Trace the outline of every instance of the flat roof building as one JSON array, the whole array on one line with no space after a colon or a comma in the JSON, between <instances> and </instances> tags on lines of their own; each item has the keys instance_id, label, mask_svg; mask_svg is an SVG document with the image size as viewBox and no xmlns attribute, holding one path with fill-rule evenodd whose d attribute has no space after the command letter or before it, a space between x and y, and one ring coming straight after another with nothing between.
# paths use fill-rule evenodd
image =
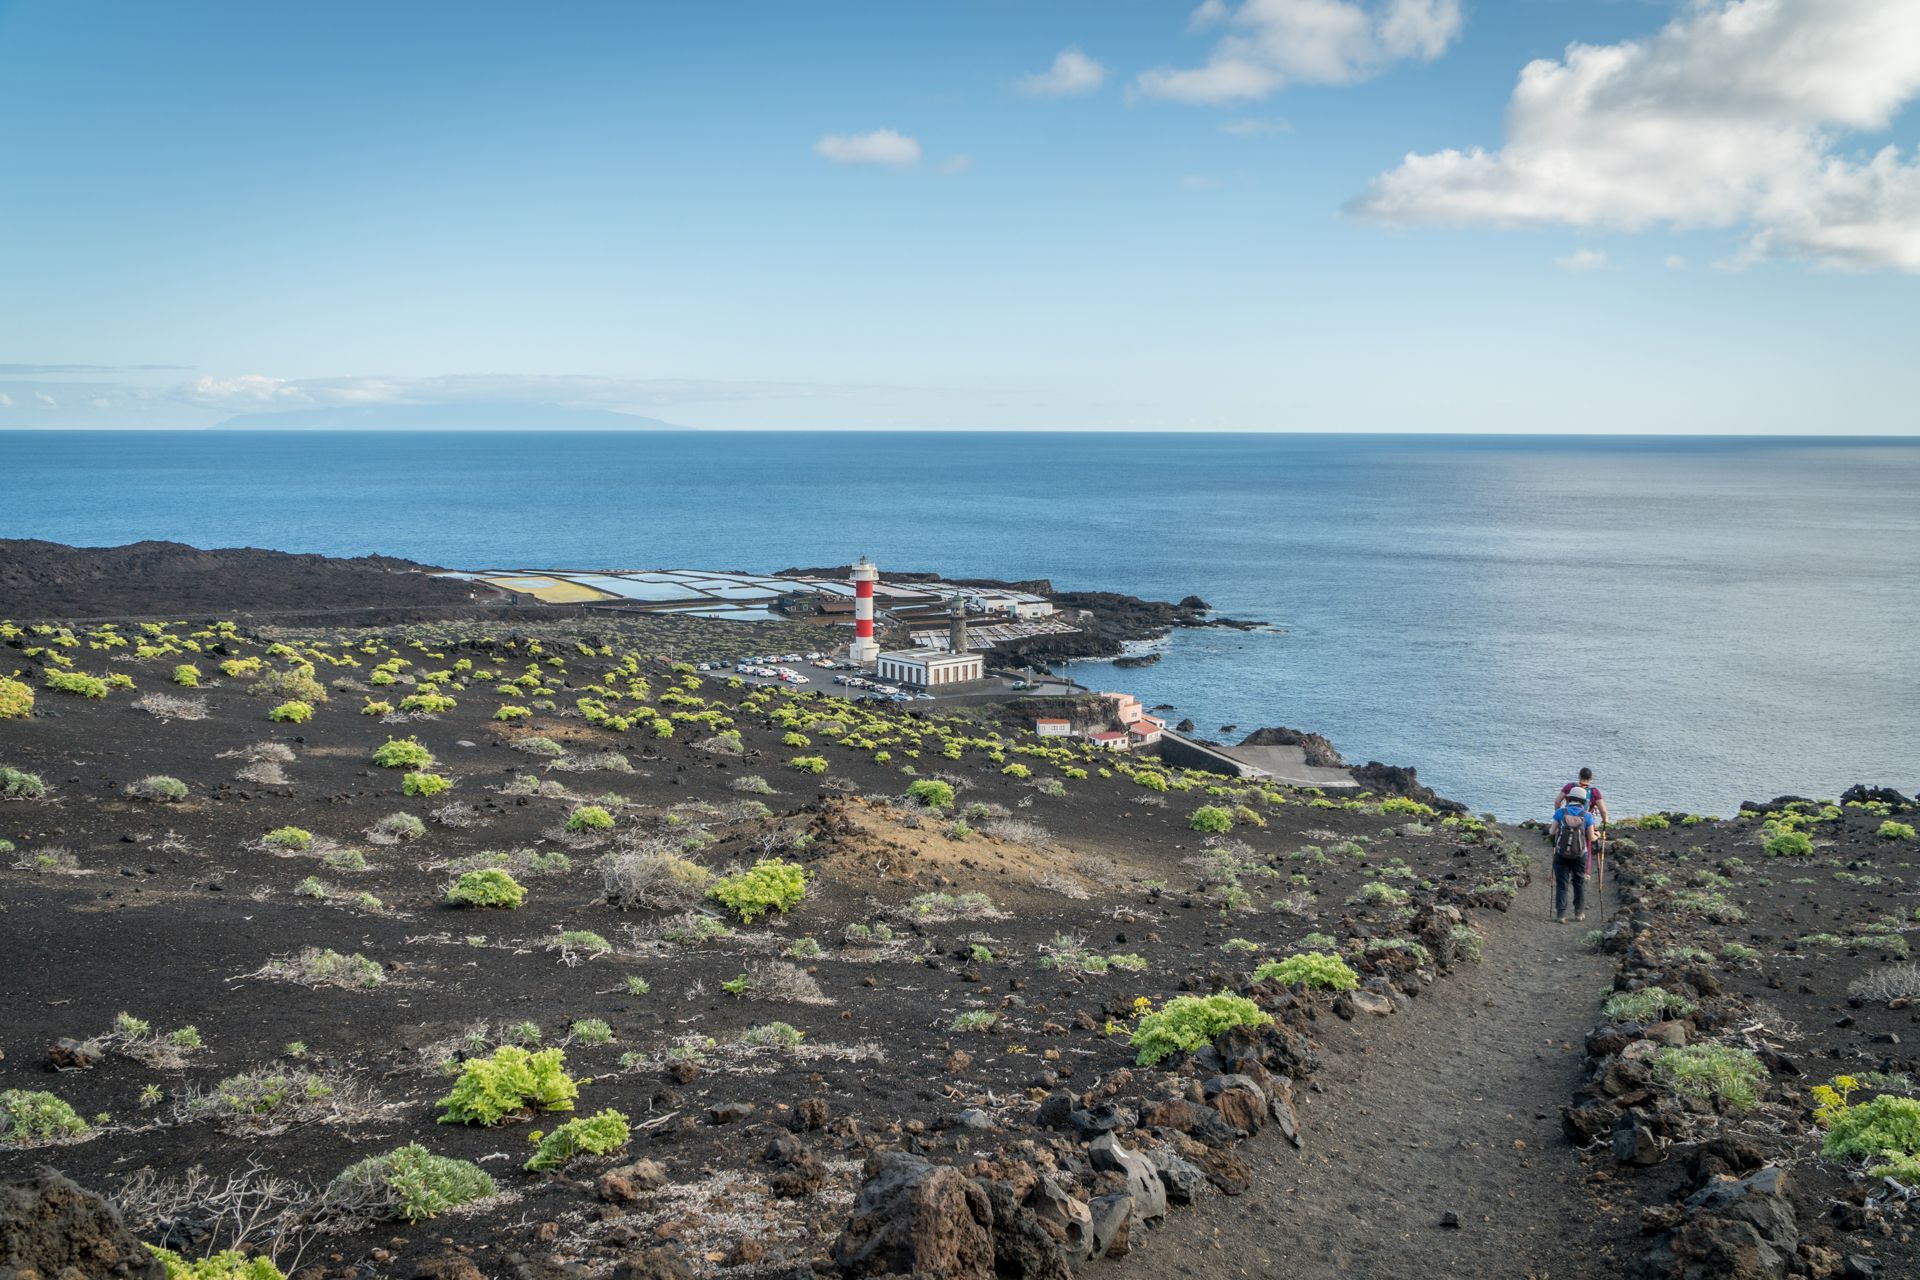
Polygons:
<instances>
[{"instance_id":1,"label":"flat roof building","mask_svg":"<svg viewBox=\"0 0 1920 1280\"><path fill-rule=\"evenodd\" d=\"M978 653L942 653L929 650L905 650L879 653L876 662L876 675L878 679L921 688L932 689L984 679L984 658Z\"/></svg>"}]
</instances>

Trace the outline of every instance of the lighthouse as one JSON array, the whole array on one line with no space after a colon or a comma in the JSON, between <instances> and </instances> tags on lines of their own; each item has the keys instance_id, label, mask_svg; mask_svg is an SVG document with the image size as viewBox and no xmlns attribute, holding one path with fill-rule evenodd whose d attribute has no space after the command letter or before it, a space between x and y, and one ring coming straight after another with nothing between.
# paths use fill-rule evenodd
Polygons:
<instances>
[{"instance_id":1,"label":"lighthouse","mask_svg":"<svg viewBox=\"0 0 1920 1280\"><path fill-rule=\"evenodd\" d=\"M874 637L874 592L879 570L863 555L852 568L850 576L855 596L855 637L849 649L849 658L852 663L865 667L874 666L879 654L879 647Z\"/></svg>"}]
</instances>

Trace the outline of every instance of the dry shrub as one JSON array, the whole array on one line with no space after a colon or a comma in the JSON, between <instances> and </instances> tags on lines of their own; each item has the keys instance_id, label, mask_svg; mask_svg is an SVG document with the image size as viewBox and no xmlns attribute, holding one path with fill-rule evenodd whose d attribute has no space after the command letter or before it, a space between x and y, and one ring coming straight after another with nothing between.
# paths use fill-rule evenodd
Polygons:
<instances>
[{"instance_id":1,"label":"dry shrub","mask_svg":"<svg viewBox=\"0 0 1920 1280\"><path fill-rule=\"evenodd\" d=\"M192 698L157 692L149 692L138 699L134 705L162 720L205 720L208 715L208 702L203 698Z\"/></svg>"},{"instance_id":2,"label":"dry shrub","mask_svg":"<svg viewBox=\"0 0 1920 1280\"><path fill-rule=\"evenodd\" d=\"M663 848L653 848L612 855L602 861L603 881L608 901L623 909L642 908L668 910L684 909L700 901L713 877L706 869Z\"/></svg>"},{"instance_id":3,"label":"dry shrub","mask_svg":"<svg viewBox=\"0 0 1920 1280\"><path fill-rule=\"evenodd\" d=\"M749 993L753 999L763 1001L808 1004L831 1004L813 977L797 966L786 961L758 961L749 965L750 986Z\"/></svg>"}]
</instances>

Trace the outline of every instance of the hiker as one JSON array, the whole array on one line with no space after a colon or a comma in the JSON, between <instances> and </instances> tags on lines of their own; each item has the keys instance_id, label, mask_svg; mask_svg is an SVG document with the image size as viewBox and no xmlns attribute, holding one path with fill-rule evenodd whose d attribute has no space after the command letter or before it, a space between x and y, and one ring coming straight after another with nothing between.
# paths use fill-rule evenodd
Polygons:
<instances>
[{"instance_id":1,"label":"hiker","mask_svg":"<svg viewBox=\"0 0 1920 1280\"><path fill-rule=\"evenodd\" d=\"M1556 923L1566 924L1570 905L1576 920L1585 921L1585 887L1597 819L1588 789L1574 785L1564 792L1560 806L1555 810L1551 830L1553 844L1554 912Z\"/></svg>"},{"instance_id":2,"label":"hiker","mask_svg":"<svg viewBox=\"0 0 1920 1280\"><path fill-rule=\"evenodd\" d=\"M1604 825L1609 819L1603 795L1600 790L1594 783L1594 773L1591 767L1583 767L1579 770L1577 780L1563 785L1559 793L1560 802L1564 804L1570 792L1577 788L1585 790L1588 794L1588 807L1597 814L1600 824Z\"/></svg>"}]
</instances>

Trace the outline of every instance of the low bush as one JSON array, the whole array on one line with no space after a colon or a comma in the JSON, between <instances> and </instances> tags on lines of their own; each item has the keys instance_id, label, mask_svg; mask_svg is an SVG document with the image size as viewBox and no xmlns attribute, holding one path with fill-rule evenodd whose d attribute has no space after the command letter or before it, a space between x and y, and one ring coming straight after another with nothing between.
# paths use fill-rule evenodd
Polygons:
<instances>
[{"instance_id":1,"label":"low bush","mask_svg":"<svg viewBox=\"0 0 1920 1280\"><path fill-rule=\"evenodd\" d=\"M1870 1176L1913 1176L1915 1159L1920 1156L1920 1098L1883 1093L1864 1104L1839 1107L1823 1144L1822 1154L1831 1158L1852 1157L1877 1158L1884 1163L1867 1169Z\"/></svg>"},{"instance_id":2,"label":"low bush","mask_svg":"<svg viewBox=\"0 0 1920 1280\"><path fill-rule=\"evenodd\" d=\"M1340 991L1354 990L1358 985L1358 974L1338 955L1309 951L1288 956L1283 959L1262 964L1254 971L1254 981L1279 980L1283 985L1303 984L1310 988Z\"/></svg>"},{"instance_id":3,"label":"low bush","mask_svg":"<svg viewBox=\"0 0 1920 1280\"><path fill-rule=\"evenodd\" d=\"M596 805L586 805L577 808L570 813L565 825L567 831L577 833L581 832L610 830L616 823L611 813L606 808Z\"/></svg>"},{"instance_id":4,"label":"low bush","mask_svg":"<svg viewBox=\"0 0 1920 1280\"><path fill-rule=\"evenodd\" d=\"M953 806L955 795L953 787L947 782L934 779L923 779L912 782L907 789L907 795L912 799L929 807L947 809Z\"/></svg>"},{"instance_id":5,"label":"low bush","mask_svg":"<svg viewBox=\"0 0 1920 1280\"><path fill-rule=\"evenodd\" d=\"M681 909L691 905L704 895L713 879L712 873L694 862L665 851L642 851L610 857L602 864L603 882L608 900L620 908Z\"/></svg>"},{"instance_id":6,"label":"low bush","mask_svg":"<svg viewBox=\"0 0 1920 1280\"><path fill-rule=\"evenodd\" d=\"M800 772L813 775L817 775L824 772L827 768L827 762L823 756L798 756L790 760L790 766Z\"/></svg>"},{"instance_id":7,"label":"low bush","mask_svg":"<svg viewBox=\"0 0 1920 1280\"><path fill-rule=\"evenodd\" d=\"M328 701L328 691L317 680L311 667L302 666L283 671L269 671L248 688L248 693L255 696L269 696L311 703Z\"/></svg>"},{"instance_id":8,"label":"low bush","mask_svg":"<svg viewBox=\"0 0 1920 1280\"><path fill-rule=\"evenodd\" d=\"M452 780L442 775L428 772L410 772L403 775L402 784L403 793L409 796L429 798L451 789L453 785Z\"/></svg>"},{"instance_id":9,"label":"low bush","mask_svg":"<svg viewBox=\"0 0 1920 1280\"><path fill-rule=\"evenodd\" d=\"M191 664L181 664L174 668L171 678L173 683L179 686L189 688L198 688L200 683L200 674L198 668Z\"/></svg>"},{"instance_id":10,"label":"low bush","mask_svg":"<svg viewBox=\"0 0 1920 1280\"><path fill-rule=\"evenodd\" d=\"M322 1203L329 1209L410 1223L437 1216L441 1212L495 1194L495 1180L471 1162L434 1155L416 1142L357 1162L335 1177L326 1188Z\"/></svg>"},{"instance_id":11,"label":"low bush","mask_svg":"<svg viewBox=\"0 0 1920 1280\"><path fill-rule=\"evenodd\" d=\"M1151 1066L1177 1053L1190 1053L1211 1042L1222 1032L1235 1027L1263 1027L1271 1024L1272 1018L1247 998L1225 993L1210 996L1183 995L1174 998L1161 1008L1141 1018L1131 1037L1131 1045L1138 1050L1137 1063L1141 1066Z\"/></svg>"},{"instance_id":12,"label":"low bush","mask_svg":"<svg viewBox=\"0 0 1920 1280\"><path fill-rule=\"evenodd\" d=\"M128 785L125 792L130 798L163 803L184 801L189 795L188 786L177 778L164 775L151 775Z\"/></svg>"},{"instance_id":13,"label":"low bush","mask_svg":"<svg viewBox=\"0 0 1920 1280\"><path fill-rule=\"evenodd\" d=\"M0 1090L0 1145L26 1145L86 1133L90 1126L66 1102L48 1091Z\"/></svg>"},{"instance_id":14,"label":"low bush","mask_svg":"<svg viewBox=\"0 0 1920 1280\"><path fill-rule=\"evenodd\" d=\"M742 1042L752 1047L785 1050L789 1051L798 1048L805 1034L784 1021L776 1021L750 1028L741 1035Z\"/></svg>"},{"instance_id":15,"label":"low bush","mask_svg":"<svg viewBox=\"0 0 1920 1280\"><path fill-rule=\"evenodd\" d=\"M532 713L531 709L525 706L515 705L503 705L495 710L493 721L507 722L530 717Z\"/></svg>"},{"instance_id":16,"label":"low bush","mask_svg":"<svg viewBox=\"0 0 1920 1280\"><path fill-rule=\"evenodd\" d=\"M1764 851L1768 857L1799 857L1810 856L1814 851L1813 841L1803 832L1789 830L1780 832L1767 839L1764 845Z\"/></svg>"},{"instance_id":17,"label":"low bush","mask_svg":"<svg viewBox=\"0 0 1920 1280\"><path fill-rule=\"evenodd\" d=\"M11 719L26 718L31 715L36 698L31 687L20 680L0 677L0 719Z\"/></svg>"},{"instance_id":18,"label":"low bush","mask_svg":"<svg viewBox=\"0 0 1920 1280\"><path fill-rule=\"evenodd\" d=\"M494 868L470 871L460 875L447 895L447 902L458 907L511 909L521 906L527 891L506 871Z\"/></svg>"},{"instance_id":19,"label":"low bush","mask_svg":"<svg viewBox=\"0 0 1920 1280\"><path fill-rule=\"evenodd\" d=\"M467 1059L450 1093L435 1104L445 1109L437 1122L492 1126L509 1117L536 1111L572 1111L579 1087L564 1070L564 1053L556 1047L533 1053L513 1045L497 1047L490 1057Z\"/></svg>"},{"instance_id":20,"label":"low bush","mask_svg":"<svg viewBox=\"0 0 1920 1280\"><path fill-rule=\"evenodd\" d=\"M28 801L42 799L46 794L47 789L43 781L38 775L10 767L0 767L0 799Z\"/></svg>"},{"instance_id":21,"label":"low bush","mask_svg":"<svg viewBox=\"0 0 1920 1280\"><path fill-rule=\"evenodd\" d=\"M168 1250L149 1244L147 1248L163 1267L166 1280L286 1280L284 1274L268 1257L251 1257L234 1250L222 1251L200 1259L188 1260Z\"/></svg>"},{"instance_id":22,"label":"low bush","mask_svg":"<svg viewBox=\"0 0 1920 1280\"><path fill-rule=\"evenodd\" d=\"M610 1108L591 1116L569 1120L541 1138L534 1154L523 1166L530 1171L557 1170L579 1154L605 1155L623 1148L631 1137L627 1115Z\"/></svg>"},{"instance_id":23,"label":"low bush","mask_svg":"<svg viewBox=\"0 0 1920 1280\"><path fill-rule=\"evenodd\" d=\"M303 724L310 721L315 711L310 703L291 699L276 706L267 714L270 721L298 724Z\"/></svg>"},{"instance_id":24,"label":"low bush","mask_svg":"<svg viewBox=\"0 0 1920 1280\"><path fill-rule=\"evenodd\" d=\"M384 768L417 770L426 768L436 763L430 750L415 738L409 737L405 739L390 739L373 752L372 763Z\"/></svg>"},{"instance_id":25,"label":"low bush","mask_svg":"<svg viewBox=\"0 0 1920 1280\"><path fill-rule=\"evenodd\" d=\"M431 715L453 710L457 705L457 701L450 696L430 690L423 690L404 697L399 704L399 710Z\"/></svg>"},{"instance_id":26,"label":"low bush","mask_svg":"<svg viewBox=\"0 0 1920 1280\"><path fill-rule=\"evenodd\" d=\"M1218 834L1229 832L1234 824L1231 810L1218 806L1203 806L1193 811L1188 820L1189 828L1195 831Z\"/></svg>"},{"instance_id":27,"label":"low bush","mask_svg":"<svg viewBox=\"0 0 1920 1280\"><path fill-rule=\"evenodd\" d=\"M1758 1057L1748 1050L1726 1045L1705 1043L1676 1048L1662 1048L1655 1053L1652 1063L1655 1078L1683 1096L1713 1100L1735 1110L1745 1110L1757 1105L1759 1088L1767 1076L1767 1069Z\"/></svg>"},{"instance_id":28,"label":"low bush","mask_svg":"<svg viewBox=\"0 0 1920 1280\"><path fill-rule=\"evenodd\" d=\"M1885 839L1912 841L1916 839L1916 831L1914 825L1890 820L1882 822L1877 831L1878 836Z\"/></svg>"},{"instance_id":29,"label":"low bush","mask_svg":"<svg viewBox=\"0 0 1920 1280\"><path fill-rule=\"evenodd\" d=\"M50 670L44 673L43 684L50 689L89 699L103 699L107 696L108 686L106 681L80 673Z\"/></svg>"},{"instance_id":30,"label":"low bush","mask_svg":"<svg viewBox=\"0 0 1920 1280\"><path fill-rule=\"evenodd\" d=\"M304 851L311 846L313 839L312 833L304 829L292 826L284 826L269 831L262 839L264 844L294 851Z\"/></svg>"},{"instance_id":31,"label":"low bush","mask_svg":"<svg viewBox=\"0 0 1920 1280\"><path fill-rule=\"evenodd\" d=\"M1610 1021L1647 1025L1671 1018L1683 1017L1695 1011L1695 1004L1686 998L1670 994L1658 986L1650 986L1635 991L1614 993L1605 1003L1603 1012Z\"/></svg>"},{"instance_id":32,"label":"low bush","mask_svg":"<svg viewBox=\"0 0 1920 1280\"><path fill-rule=\"evenodd\" d=\"M718 880L709 887L707 896L736 913L744 923L751 924L770 912L785 913L805 897L808 874L801 866L776 858L759 860L750 869Z\"/></svg>"}]
</instances>

